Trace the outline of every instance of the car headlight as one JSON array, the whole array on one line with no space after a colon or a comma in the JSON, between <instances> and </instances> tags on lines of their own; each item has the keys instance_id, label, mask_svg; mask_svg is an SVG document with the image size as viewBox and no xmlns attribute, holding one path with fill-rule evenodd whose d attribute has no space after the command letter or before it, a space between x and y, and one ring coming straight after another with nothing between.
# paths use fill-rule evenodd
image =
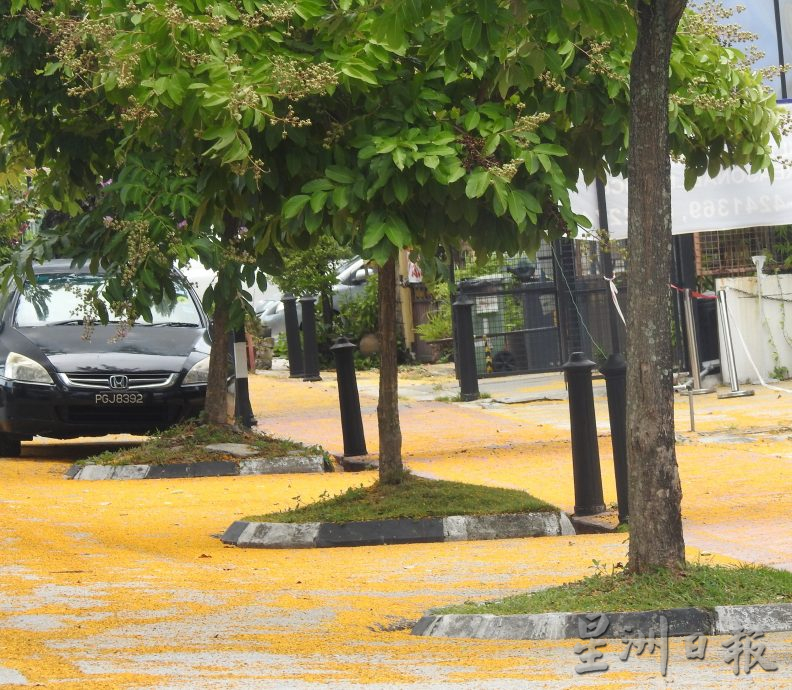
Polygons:
<instances>
[{"instance_id":1,"label":"car headlight","mask_svg":"<svg viewBox=\"0 0 792 690\"><path fill-rule=\"evenodd\" d=\"M206 384L208 381L209 365L210 357L205 357L205 358L196 363L187 373L181 385L187 385Z\"/></svg>"},{"instance_id":2,"label":"car headlight","mask_svg":"<svg viewBox=\"0 0 792 690\"><path fill-rule=\"evenodd\" d=\"M10 352L7 357L5 368L5 376L9 379L20 381L47 384L53 384L52 378L43 366L30 358L18 353Z\"/></svg>"}]
</instances>

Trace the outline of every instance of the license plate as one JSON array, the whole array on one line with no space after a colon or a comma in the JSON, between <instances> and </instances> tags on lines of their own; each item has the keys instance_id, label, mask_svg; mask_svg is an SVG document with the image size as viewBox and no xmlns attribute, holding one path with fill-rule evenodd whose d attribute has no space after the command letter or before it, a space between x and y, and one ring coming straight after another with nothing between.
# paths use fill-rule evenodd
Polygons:
<instances>
[{"instance_id":1,"label":"license plate","mask_svg":"<svg viewBox=\"0 0 792 690\"><path fill-rule=\"evenodd\" d=\"M140 405L144 403L144 396L142 393L120 392L114 392L112 393L96 393L94 401L96 405Z\"/></svg>"}]
</instances>

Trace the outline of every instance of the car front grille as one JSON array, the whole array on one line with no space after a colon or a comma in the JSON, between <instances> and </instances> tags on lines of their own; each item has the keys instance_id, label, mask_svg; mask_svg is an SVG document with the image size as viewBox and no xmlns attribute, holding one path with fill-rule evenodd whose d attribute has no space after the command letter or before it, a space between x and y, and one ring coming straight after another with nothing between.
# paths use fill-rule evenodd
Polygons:
<instances>
[{"instance_id":1,"label":"car front grille","mask_svg":"<svg viewBox=\"0 0 792 690\"><path fill-rule=\"evenodd\" d=\"M66 386L73 388L108 390L147 390L168 388L173 385L177 377L176 373L127 374L117 373L109 374L68 374L60 373L59 377Z\"/></svg>"}]
</instances>

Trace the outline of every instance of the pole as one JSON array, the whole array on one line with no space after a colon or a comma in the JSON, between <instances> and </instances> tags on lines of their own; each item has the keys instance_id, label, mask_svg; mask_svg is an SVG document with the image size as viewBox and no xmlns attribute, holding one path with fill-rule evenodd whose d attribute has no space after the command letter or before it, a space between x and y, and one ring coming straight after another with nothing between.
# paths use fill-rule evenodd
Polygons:
<instances>
[{"instance_id":1,"label":"pole","mask_svg":"<svg viewBox=\"0 0 792 690\"><path fill-rule=\"evenodd\" d=\"M574 513L580 516L599 514L605 511L603 496L591 373L596 364L586 358L583 352L574 352L562 367L567 381L569 402L575 502Z\"/></svg>"},{"instance_id":2,"label":"pole","mask_svg":"<svg viewBox=\"0 0 792 690\"><path fill-rule=\"evenodd\" d=\"M344 457L354 457L367 455L367 451L364 433L354 362L354 353L356 346L343 336L336 340L334 345L330 347L336 361L337 382L344 449Z\"/></svg>"},{"instance_id":3,"label":"pole","mask_svg":"<svg viewBox=\"0 0 792 690\"><path fill-rule=\"evenodd\" d=\"M723 336L724 347L731 388L731 392L718 394L718 399L728 398L754 396L754 390L740 390L733 345L733 341L731 336L725 288L717 291L717 297Z\"/></svg>"},{"instance_id":4,"label":"pole","mask_svg":"<svg viewBox=\"0 0 792 690\"><path fill-rule=\"evenodd\" d=\"M614 353L609 356L605 364L600 370L605 378L606 384L607 396L617 495L619 523L625 523L629 521L628 494L627 434L626 425L626 378L627 364L624 356L618 353Z\"/></svg>"},{"instance_id":5,"label":"pole","mask_svg":"<svg viewBox=\"0 0 792 690\"><path fill-rule=\"evenodd\" d=\"M258 424L253 414L249 392L247 345L247 340L244 327L234 330L234 337L235 389L235 417L240 420L242 426L249 428Z\"/></svg>"},{"instance_id":6,"label":"pole","mask_svg":"<svg viewBox=\"0 0 792 690\"><path fill-rule=\"evenodd\" d=\"M774 15L777 37L777 45L779 65L784 65L783 35L782 32L779 0L774 0ZM781 71L780 76L781 96L782 100L787 98L787 94L786 73Z\"/></svg>"},{"instance_id":7,"label":"pole","mask_svg":"<svg viewBox=\"0 0 792 690\"><path fill-rule=\"evenodd\" d=\"M459 375L461 399L465 401L477 400L480 396L478 382L473 325L472 314L473 301L466 295L460 294L452 306L456 325L455 334L455 350L459 364Z\"/></svg>"},{"instance_id":8,"label":"pole","mask_svg":"<svg viewBox=\"0 0 792 690\"><path fill-rule=\"evenodd\" d=\"M311 296L299 298L302 310L302 322L304 353L304 368L303 381L319 381L321 378L319 371L318 348L316 334L316 327L315 310L316 298Z\"/></svg>"},{"instance_id":9,"label":"pole","mask_svg":"<svg viewBox=\"0 0 792 690\"><path fill-rule=\"evenodd\" d=\"M282 296L281 302L284 304L284 320L286 333L290 375L291 378L302 378L304 371L304 366L300 335L299 321L296 308L296 297L289 293Z\"/></svg>"},{"instance_id":10,"label":"pole","mask_svg":"<svg viewBox=\"0 0 792 690\"><path fill-rule=\"evenodd\" d=\"M697 346L697 339L693 311L691 290L688 288L684 288L684 306L688 348L688 359L690 364L691 374L693 381L693 386L690 392L693 395L706 394L715 392L715 387L706 388L701 388L700 367Z\"/></svg>"},{"instance_id":11,"label":"pole","mask_svg":"<svg viewBox=\"0 0 792 690\"><path fill-rule=\"evenodd\" d=\"M598 204L599 224L603 235L601 242L603 269L606 279L615 280L610 243L605 190L605 185L601 179L596 178L596 189ZM619 331L619 316L612 298L608 299L609 311L609 323L611 338L611 353L617 353L621 351Z\"/></svg>"}]
</instances>

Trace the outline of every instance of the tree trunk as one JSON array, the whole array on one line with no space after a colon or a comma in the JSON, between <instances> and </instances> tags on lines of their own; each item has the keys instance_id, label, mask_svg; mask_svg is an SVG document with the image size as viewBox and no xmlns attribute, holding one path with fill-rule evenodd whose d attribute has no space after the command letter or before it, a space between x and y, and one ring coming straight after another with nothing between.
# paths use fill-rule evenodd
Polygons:
<instances>
[{"instance_id":1,"label":"tree trunk","mask_svg":"<svg viewBox=\"0 0 792 690\"><path fill-rule=\"evenodd\" d=\"M212 341L205 408L206 423L218 425L225 425L229 423L227 404L227 390L228 360L231 335L228 330L229 305L223 301L216 302L213 317Z\"/></svg>"},{"instance_id":2,"label":"tree trunk","mask_svg":"<svg viewBox=\"0 0 792 690\"><path fill-rule=\"evenodd\" d=\"M629 567L632 572L643 572L658 567L680 568L685 564L681 514L681 488L675 452L669 279L671 272L671 195L668 132L668 75L671 43L686 0L642 0L635 3L638 26L637 44L632 57L630 78L631 108L629 151L629 229L627 362L627 410L630 524Z\"/></svg>"},{"instance_id":3,"label":"tree trunk","mask_svg":"<svg viewBox=\"0 0 792 690\"><path fill-rule=\"evenodd\" d=\"M379 479L382 484L398 484L402 482L404 469L401 454L402 439L399 420L398 397L397 343L396 320L396 267L395 260L392 256L380 270L378 285L380 357L379 399L377 408L379 436Z\"/></svg>"},{"instance_id":4,"label":"tree trunk","mask_svg":"<svg viewBox=\"0 0 792 690\"><path fill-rule=\"evenodd\" d=\"M226 425L230 423L227 402L228 361L233 335L229 320L231 305L229 297L233 292L229 288L234 276L221 264L214 288L214 300L212 342L205 408L206 423L218 425ZM226 214L221 242L227 247L238 231L239 221Z\"/></svg>"}]
</instances>

